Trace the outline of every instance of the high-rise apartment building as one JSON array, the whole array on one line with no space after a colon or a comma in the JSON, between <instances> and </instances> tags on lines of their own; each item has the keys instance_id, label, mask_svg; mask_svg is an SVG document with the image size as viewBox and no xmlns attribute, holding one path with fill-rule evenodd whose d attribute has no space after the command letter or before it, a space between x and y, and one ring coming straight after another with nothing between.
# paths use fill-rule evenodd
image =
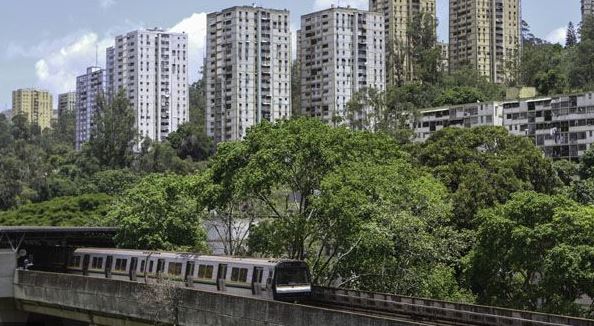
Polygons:
<instances>
[{"instance_id":1,"label":"high-rise apartment building","mask_svg":"<svg viewBox=\"0 0 594 326\"><path fill-rule=\"evenodd\" d=\"M239 6L208 14L207 19L207 45L205 74L206 84L206 112L207 134L217 142L242 139L246 134L248 128L263 121L273 121L289 118L291 114L291 37L289 11L249 6Z\"/></svg>"},{"instance_id":2,"label":"high-rise apartment building","mask_svg":"<svg viewBox=\"0 0 594 326\"><path fill-rule=\"evenodd\" d=\"M68 93L59 94L58 97L58 120L64 113L69 112L73 112L75 111L76 103L76 92L66 92Z\"/></svg>"},{"instance_id":3,"label":"high-rise apartment building","mask_svg":"<svg viewBox=\"0 0 594 326\"><path fill-rule=\"evenodd\" d=\"M451 72L467 66L477 69L481 74L493 82L502 83L515 78L519 63L521 52L521 5L520 0L450 0L449 33L449 68Z\"/></svg>"},{"instance_id":4,"label":"high-rise apartment building","mask_svg":"<svg viewBox=\"0 0 594 326\"><path fill-rule=\"evenodd\" d=\"M583 21L585 16L590 16L594 15L594 0L581 0L581 5L582 21Z\"/></svg>"},{"instance_id":5,"label":"high-rise apartment building","mask_svg":"<svg viewBox=\"0 0 594 326\"><path fill-rule=\"evenodd\" d=\"M188 39L186 33L171 33L158 29L136 30L116 37L115 46L107 49L107 58L106 62L108 98L112 99L122 89L136 113L136 127L141 137L147 137L153 140L162 141L180 125L189 120L188 51Z\"/></svg>"},{"instance_id":6,"label":"high-rise apartment building","mask_svg":"<svg viewBox=\"0 0 594 326\"><path fill-rule=\"evenodd\" d=\"M13 116L19 114L24 115L29 123L38 125L41 130L51 127L51 122L53 111L53 100L52 96L48 91L35 89L19 89L12 92L12 110Z\"/></svg>"},{"instance_id":7,"label":"high-rise apartment building","mask_svg":"<svg viewBox=\"0 0 594 326\"><path fill-rule=\"evenodd\" d=\"M301 71L301 113L307 116L316 117L329 124L337 125L344 121L347 113L347 104L352 97L354 93L365 89L374 88L380 91L385 90L385 63L384 58L385 44L384 19L382 14L350 8L333 7L329 9L316 12L301 17L301 29L298 33ZM362 111L356 114L363 115L370 109L364 107ZM357 116L356 119L361 119L365 116Z\"/></svg>"},{"instance_id":8,"label":"high-rise apartment building","mask_svg":"<svg viewBox=\"0 0 594 326\"><path fill-rule=\"evenodd\" d=\"M104 96L106 88L106 74L105 70L99 67L89 67L84 75L78 76L76 86L75 143L76 150L80 150L82 145L90 139L92 131L94 127L94 116L98 109L97 102L98 96Z\"/></svg>"},{"instance_id":9,"label":"high-rise apartment building","mask_svg":"<svg viewBox=\"0 0 594 326\"><path fill-rule=\"evenodd\" d=\"M413 63L410 59L411 47L408 35L408 28L415 17L423 17L427 15L432 18L433 23L436 21L436 0L369 0L369 7L370 11L381 12L384 16L385 37L386 41L385 54L386 52L387 81L389 85L395 85L404 82L411 81L416 79Z\"/></svg>"}]
</instances>

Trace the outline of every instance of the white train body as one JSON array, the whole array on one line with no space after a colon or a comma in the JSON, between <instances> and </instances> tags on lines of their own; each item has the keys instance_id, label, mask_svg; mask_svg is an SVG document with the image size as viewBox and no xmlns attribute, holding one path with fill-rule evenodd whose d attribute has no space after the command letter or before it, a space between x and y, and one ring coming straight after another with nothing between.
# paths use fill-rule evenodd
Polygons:
<instances>
[{"instance_id":1,"label":"white train body","mask_svg":"<svg viewBox=\"0 0 594 326\"><path fill-rule=\"evenodd\" d=\"M297 300L308 297L311 292L310 275L306 264L302 261L261 259L198 255L190 253L182 253L117 249L84 248L75 250L69 259L68 272L91 277L107 278L145 282L149 282L153 280L164 282L175 282L188 287L211 291L223 291L231 294L247 296L254 296L278 300Z\"/></svg>"}]
</instances>

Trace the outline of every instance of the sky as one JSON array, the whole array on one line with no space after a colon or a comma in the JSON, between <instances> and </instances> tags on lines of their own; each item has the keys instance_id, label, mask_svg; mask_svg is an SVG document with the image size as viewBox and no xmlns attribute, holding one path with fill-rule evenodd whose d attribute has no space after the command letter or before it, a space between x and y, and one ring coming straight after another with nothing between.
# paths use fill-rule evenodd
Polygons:
<instances>
[{"instance_id":1,"label":"sky","mask_svg":"<svg viewBox=\"0 0 594 326\"><path fill-rule=\"evenodd\" d=\"M11 93L13 89L34 87L50 90L54 96L54 106L57 106L57 94L75 89L76 76L84 73L87 66L98 64L105 66L105 48L111 45L115 36L140 28L158 27L177 32L185 32L189 34L190 62L190 81L197 80L205 49L206 13L238 5L255 5L265 7L290 10L292 30L298 30L301 15L317 10L328 8L332 4L367 9L368 0L251 0L246 1L232 0L71 0L19 0L15 1L3 1L0 5L0 98L0 111L11 108ZM569 21L580 22L580 0L522 0L523 17L528 23L536 36L554 43L564 41L566 27ZM438 38L443 41L448 41L448 0L437 0L439 25Z\"/></svg>"}]
</instances>

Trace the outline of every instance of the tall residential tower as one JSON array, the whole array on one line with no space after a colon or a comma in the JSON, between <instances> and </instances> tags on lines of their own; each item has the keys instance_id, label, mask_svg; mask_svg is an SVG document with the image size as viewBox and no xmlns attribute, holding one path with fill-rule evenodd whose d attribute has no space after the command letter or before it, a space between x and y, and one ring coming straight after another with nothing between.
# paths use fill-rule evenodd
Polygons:
<instances>
[{"instance_id":1,"label":"tall residential tower","mask_svg":"<svg viewBox=\"0 0 594 326\"><path fill-rule=\"evenodd\" d=\"M97 102L98 96L104 96L106 85L106 77L105 70L99 67L88 67L85 75L77 76L76 91L75 146L77 150L81 149L83 143L87 142L90 138L92 132L94 116L98 109Z\"/></svg>"},{"instance_id":2,"label":"tall residential tower","mask_svg":"<svg viewBox=\"0 0 594 326\"><path fill-rule=\"evenodd\" d=\"M436 20L436 0L369 0L369 10L379 12L384 15L384 24L386 36L386 45L385 49L387 64L387 80L388 84L393 85L415 80L416 78L412 62L410 58L411 51L411 45L407 34L409 26L415 17L425 17L425 15L429 15L434 23Z\"/></svg>"},{"instance_id":3,"label":"tall residential tower","mask_svg":"<svg viewBox=\"0 0 594 326\"><path fill-rule=\"evenodd\" d=\"M162 141L182 123L189 121L188 40L187 35L183 33L171 33L158 29L136 30L116 37L115 46L107 49L106 69L107 73L107 90L109 98L113 98L119 90L124 90L136 114L136 127L141 137L147 137L156 141Z\"/></svg>"},{"instance_id":4,"label":"tall residential tower","mask_svg":"<svg viewBox=\"0 0 594 326\"><path fill-rule=\"evenodd\" d=\"M28 122L39 126L41 130L51 127L51 123L53 106L53 99L49 91L34 89L19 89L12 92L12 116L20 114L24 115Z\"/></svg>"},{"instance_id":5,"label":"tall residential tower","mask_svg":"<svg viewBox=\"0 0 594 326\"><path fill-rule=\"evenodd\" d=\"M75 111L76 103L76 92L66 92L68 93L59 94L58 97L58 118L62 117L64 113L69 112L73 112Z\"/></svg>"},{"instance_id":6,"label":"tall residential tower","mask_svg":"<svg viewBox=\"0 0 594 326\"><path fill-rule=\"evenodd\" d=\"M491 81L497 83L503 83L516 78L516 72L519 67L519 62L521 54L521 5L520 0L450 0L449 33L449 70L454 71L466 67L471 67L477 70Z\"/></svg>"},{"instance_id":7,"label":"tall residential tower","mask_svg":"<svg viewBox=\"0 0 594 326\"><path fill-rule=\"evenodd\" d=\"M581 5L582 21L584 20L585 16L590 16L594 15L594 0L581 0Z\"/></svg>"},{"instance_id":8,"label":"tall residential tower","mask_svg":"<svg viewBox=\"0 0 594 326\"><path fill-rule=\"evenodd\" d=\"M217 142L242 139L246 134L248 128L263 121L273 121L291 117L291 36L288 10L279 10L248 6L238 6L209 14L207 20L207 45L205 73L207 101L206 112L207 133Z\"/></svg>"},{"instance_id":9,"label":"tall residential tower","mask_svg":"<svg viewBox=\"0 0 594 326\"><path fill-rule=\"evenodd\" d=\"M371 12L350 8L333 7L329 9L302 16L298 40L298 52L301 65L301 110L303 115L316 117L329 124L340 124L347 116L347 104L355 92L365 89L374 88L381 91L385 90L385 63L384 59L385 43L384 18L381 13ZM364 108L362 114L369 110Z\"/></svg>"}]
</instances>

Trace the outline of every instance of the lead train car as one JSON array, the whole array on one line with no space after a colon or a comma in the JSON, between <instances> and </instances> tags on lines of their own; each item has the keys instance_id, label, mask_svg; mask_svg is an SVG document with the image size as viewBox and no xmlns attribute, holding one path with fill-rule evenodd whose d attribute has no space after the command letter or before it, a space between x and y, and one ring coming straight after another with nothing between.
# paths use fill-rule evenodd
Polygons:
<instances>
[{"instance_id":1,"label":"lead train car","mask_svg":"<svg viewBox=\"0 0 594 326\"><path fill-rule=\"evenodd\" d=\"M277 260L198 255L189 253L159 252L135 250L86 248L75 250L69 259L68 272L91 277L138 281L162 280L180 283L186 286L211 291L216 290L238 295L271 298L275 300L297 300L309 297L311 291L310 276L307 264L301 261L287 260Z\"/></svg>"}]
</instances>

